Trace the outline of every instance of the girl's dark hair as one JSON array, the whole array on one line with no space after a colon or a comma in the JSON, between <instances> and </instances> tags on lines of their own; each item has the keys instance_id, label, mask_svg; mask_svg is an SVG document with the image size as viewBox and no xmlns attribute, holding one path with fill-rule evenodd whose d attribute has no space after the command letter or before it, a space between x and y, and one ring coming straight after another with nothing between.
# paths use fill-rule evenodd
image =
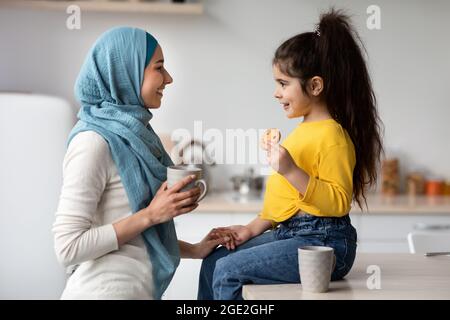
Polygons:
<instances>
[{"instance_id":1,"label":"girl's dark hair","mask_svg":"<svg viewBox=\"0 0 450 320\"><path fill-rule=\"evenodd\" d=\"M366 187L374 185L377 179L377 171L383 151L381 132L381 123L376 106L376 99L362 51L366 52L361 40L351 24L348 16L339 10L331 9L330 11L321 15L319 23L314 32L308 32L297 35L284 42L276 51L273 61L285 75L299 79L303 91L308 94L307 87L308 81L315 76L320 76L324 82L324 88L320 96L326 104L331 115L348 133L355 147L356 163L353 174L353 198L362 210L362 199L367 204L365 193Z\"/></svg>"}]
</instances>

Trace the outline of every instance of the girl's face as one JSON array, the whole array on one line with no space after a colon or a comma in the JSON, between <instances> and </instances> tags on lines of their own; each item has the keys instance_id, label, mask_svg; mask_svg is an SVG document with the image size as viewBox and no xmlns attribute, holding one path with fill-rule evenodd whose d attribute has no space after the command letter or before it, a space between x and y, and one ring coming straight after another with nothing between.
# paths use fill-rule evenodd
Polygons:
<instances>
[{"instance_id":1,"label":"girl's face","mask_svg":"<svg viewBox=\"0 0 450 320\"><path fill-rule=\"evenodd\" d=\"M166 85L172 83L173 79L164 67L164 60L163 53L161 48L158 44L153 55L153 56L144 71L144 76L142 85L141 90L141 96L144 102L145 108L159 108L161 104L161 100L163 96L163 91Z\"/></svg>"},{"instance_id":2,"label":"girl's face","mask_svg":"<svg viewBox=\"0 0 450 320\"><path fill-rule=\"evenodd\" d=\"M279 100L288 118L295 118L305 116L309 114L311 110L312 105L312 101L303 91L299 79L288 76L282 73L279 68L278 64L273 64L273 73L276 84L276 88L274 93L274 97Z\"/></svg>"}]
</instances>

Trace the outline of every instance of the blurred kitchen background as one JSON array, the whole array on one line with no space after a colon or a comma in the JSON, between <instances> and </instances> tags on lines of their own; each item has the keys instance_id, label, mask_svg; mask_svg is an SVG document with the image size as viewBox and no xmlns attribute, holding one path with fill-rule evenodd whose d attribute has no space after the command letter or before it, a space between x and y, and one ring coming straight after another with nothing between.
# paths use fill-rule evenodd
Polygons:
<instances>
[{"instance_id":1,"label":"blurred kitchen background","mask_svg":"<svg viewBox=\"0 0 450 320\"><path fill-rule=\"evenodd\" d=\"M163 48L166 67L175 81L167 87L161 109L153 111L152 126L164 139L167 149L171 147L170 135L181 127L194 134L194 121L201 121L203 130L217 129L225 135L227 129L249 129L280 128L283 138L299 123L298 119L288 120L273 95L274 87L271 66L273 53L280 43L299 32L312 31L320 13L333 5L347 10L366 47L370 72L377 97L380 115L385 127L384 138L387 159L380 171L380 183L368 200L369 213L362 213L355 205L351 217L359 233L359 251L384 252L414 252L413 233L449 232L450 228L450 125L450 110L448 98L450 65L450 44L448 40L450 4L447 0L345 0L339 1L295 0L210 0L175 3L168 1L88 1L88 9L81 8L81 29L70 29L65 25L71 14L65 10L74 1L0 1L0 119L1 165L0 299L58 298L64 284L64 273L53 254L50 229L61 186L61 168L67 134L74 123L78 106L73 93L74 83L87 52L99 35L113 26L128 25L146 29L156 37ZM249 222L260 209L264 177L259 175L261 166L257 164L219 164L205 166L211 191L197 212L177 220L179 238L189 241L199 241L212 226ZM199 261L183 261L166 299L195 299ZM381 29L369 30L366 23L371 14L366 11L371 4L380 7ZM188 141L184 155L190 155L200 144Z\"/></svg>"}]
</instances>

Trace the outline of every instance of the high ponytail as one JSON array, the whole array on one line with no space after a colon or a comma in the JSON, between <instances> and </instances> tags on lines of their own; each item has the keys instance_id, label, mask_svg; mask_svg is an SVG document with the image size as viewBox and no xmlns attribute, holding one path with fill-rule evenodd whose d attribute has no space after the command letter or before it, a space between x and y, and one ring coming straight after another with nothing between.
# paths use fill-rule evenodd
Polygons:
<instances>
[{"instance_id":1,"label":"high ponytail","mask_svg":"<svg viewBox=\"0 0 450 320\"><path fill-rule=\"evenodd\" d=\"M375 184L377 179L377 170L383 150L381 134L381 124L376 105L376 98L372 88L371 81L362 52L364 47L358 35L351 26L349 17L339 10L331 9L330 11L321 15L319 23L313 32L308 32L297 35L286 41L277 49L273 61L283 73L299 79L303 91L308 94L306 89L308 81L315 76L320 76L324 82L324 87L321 97L326 104L331 115L348 133L355 147L356 163L353 174L353 198L362 210L362 201L367 205L365 194L366 188Z\"/></svg>"}]
</instances>

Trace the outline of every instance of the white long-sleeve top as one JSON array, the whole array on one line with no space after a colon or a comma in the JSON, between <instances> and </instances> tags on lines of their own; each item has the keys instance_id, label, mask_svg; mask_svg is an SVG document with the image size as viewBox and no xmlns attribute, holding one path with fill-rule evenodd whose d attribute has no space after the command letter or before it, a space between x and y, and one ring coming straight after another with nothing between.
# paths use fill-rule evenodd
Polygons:
<instances>
[{"instance_id":1,"label":"white long-sleeve top","mask_svg":"<svg viewBox=\"0 0 450 320\"><path fill-rule=\"evenodd\" d=\"M153 288L152 267L144 241L141 235L119 247L116 234L112 224L132 214L125 190L112 157L107 143L102 136L92 131L86 131L78 134L73 138L67 150L63 164L63 184L53 228L55 251L58 259L65 267L79 265L68 279L61 299L153 299Z\"/></svg>"}]
</instances>

